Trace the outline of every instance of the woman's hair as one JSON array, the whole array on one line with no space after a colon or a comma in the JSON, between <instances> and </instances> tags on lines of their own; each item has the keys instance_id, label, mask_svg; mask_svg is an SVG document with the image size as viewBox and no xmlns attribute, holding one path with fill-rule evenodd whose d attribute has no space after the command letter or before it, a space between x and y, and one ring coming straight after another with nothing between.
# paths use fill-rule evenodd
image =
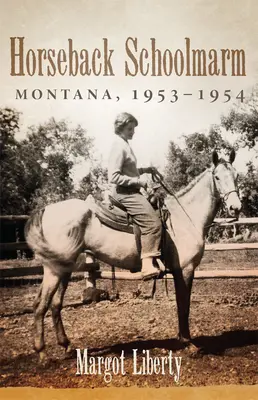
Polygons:
<instances>
[{"instance_id":1,"label":"woman's hair","mask_svg":"<svg viewBox=\"0 0 258 400\"><path fill-rule=\"evenodd\" d=\"M138 126L138 122L136 118L132 115L128 113L124 112L118 115L114 123L115 129L115 133L119 136L121 132L125 126L129 123L133 122L136 125L134 126Z\"/></svg>"}]
</instances>

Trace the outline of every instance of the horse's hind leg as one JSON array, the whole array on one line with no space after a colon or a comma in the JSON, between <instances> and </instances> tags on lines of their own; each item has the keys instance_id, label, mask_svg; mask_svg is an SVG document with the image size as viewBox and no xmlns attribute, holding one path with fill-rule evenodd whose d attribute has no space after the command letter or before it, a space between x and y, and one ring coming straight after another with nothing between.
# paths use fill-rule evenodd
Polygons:
<instances>
[{"instance_id":1,"label":"horse's hind leg","mask_svg":"<svg viewBox=\"0 0 258 400\"><path fill-rule=\"evenodd\" d=\"M61 278L59 285L56 292L53 297L51 305L52 316L54 327L56 332L57 340L58 344L65 348L67 352L68 351L70 350L69 347L70 342L66 335L63 324L61 314L64 296L71 276L71 273L65 273Z\"/></svg>"},{"instance_id":2,"label":"horse's hind leg","mask_svg":"<svg viewBox=\"0 0 258 400\"><path fill-rule=\"evenodd\" d=\"M38 292L33 304L33 309L34 313L35 313L40 301L41 297L42 289L42 285L44 284L41 284Z\"/></svg>"},{"instance_id":3,"label":"horse's hind leg","mask_svg":"<svg viewBox=\"0 0 258 400\"><path fill-rule=\"evenodd\" d=\"M47 311L60 282L60 277L54 274L49 267L45 267L44 272L43 281L41 286L40 291L34 303L35 330L34 342L34 346L35 350L39 353L41 360L45 356L43 351L45 346L44 337L44 318Z\"/></svg>"}]
</instances>

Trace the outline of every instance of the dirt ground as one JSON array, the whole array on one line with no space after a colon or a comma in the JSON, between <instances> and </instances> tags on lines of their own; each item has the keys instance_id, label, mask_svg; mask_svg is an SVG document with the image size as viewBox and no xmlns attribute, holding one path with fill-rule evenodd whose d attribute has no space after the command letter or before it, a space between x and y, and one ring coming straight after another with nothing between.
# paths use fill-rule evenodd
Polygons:
<instances>
[{"instance_id":1,"label":"dirt ground","mask_svg":"<svg viewBox=\"0 0 258 400\"><path fill-rule=\"evenodd\" d=\"M0 287L0 386L27 386L56 388L122 386L191 386L235 384L257 384L257 367L258 333L257 329L258 279L206 279L194 281L191 308L191 316L190 320L191 332L196 349L187 349L182 347L176 338L177 332L177 315L173 282L168 282L168 297L163 281L158 281L155 299L150 298L152 283L146 282L140 297L134 298L138 283L117 281L115 290L119 292L119 299L113 302L107 301L85 306L81 303L84 281L71 282L66 294L65 305L62 314L67 334L75 348L88 349L91 356L120 356L123 350L125 355L124 374L113 375L111 383L106 383L102 375L76 375L77 366L76 357L65 359L63 350L56 344L51 315L47 314L45 324L45 334L49 362L45 365L40 365L32 347L33 317L31 310L33 299L38 289L38 284L15 287ZM167 369L164 374L140 375L133 375L133 349L138 349L139 361L144 355L144 351L149 350L151 357L166 357L171 350L173 358L182 357L179 383L174 381L175 375L171 375ZM112 290L111 284L106 281L101 281L98 286Z\"/></svg>"}]
</instances>

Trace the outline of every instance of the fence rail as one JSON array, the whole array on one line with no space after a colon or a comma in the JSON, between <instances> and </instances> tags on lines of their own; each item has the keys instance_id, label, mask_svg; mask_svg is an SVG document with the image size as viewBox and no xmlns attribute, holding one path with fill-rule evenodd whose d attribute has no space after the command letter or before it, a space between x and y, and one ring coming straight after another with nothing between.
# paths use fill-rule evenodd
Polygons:
<instances>
[{"instance_id":1,"label":"fence rail","mask_svg":"<svg viewBox=\"0 0 258 400\"><path fill-rule=\"evenodd\" d=\"M25 221L30 217L27 215L0 215L0 220L10 220L15 222L17 219L18 221L21 220Z\"/></svg>"},{"instance_id":2,"label":"fence rail","mask_svg":"<svg viewBox=\"0 0 258 400\"><path fill-rule=\"evenodd\" d=\"M205 251L220 251L239 250L253 250L258 249L258 243L219 243L217 244L209 244L205 245Z\"/></svg>"},{"instance_id":3,"label":"fence rail","mask_svg":"<svg viewBox=\"0 0 258 400\"><path fill-rule=\"evenodd\" d=\"M4 251L4 250L9 251L26 250L30 249L26 242L12 242L10 243L0 243L1 250Z\"/></svg>"},{"instance_id":4,"label":"fence rail","mask_svg":"<svg viewBox=\"0 0 258 400\"><path fill-rule=\"evenodd\" d=\"M258 224L258 217L250 217L246 218L240 218L237 220L230 218L218 218L214 219L214 222L219 224L220 226L224 226L243 225L254 225Z\"/></svg>"},{"instance_id":5,"label":"fence rail","mask_svg":"<svg viewBox=\"0 0 258 400\"><path fill-rule=\"evenodd\" d=\"M118 271L99 271L99 263L90 263L81 265L74 273L79 273L84 272L84 277L87 278L94 272L95 279L136 280L141 280L142 276L140 272ZM207 270L195 271L194 279L198 279L230 278L258 278L258 270L248 269L242 270ZM43 275L43 268L40 264L36 266L28 267L19 267L0 269L0 279L11 278L34 276L38 276ZM166 275L168 279L173 279L172 273L171 275L170 273Z\"/></svg>"},{"instance_id":6,"label":"fence rail","mask_svg":"<svg viewBox=\"0 0 258 400\"><path fill-rule=\"evenodd\" d=\"M12 267L8 268L0 269L0 279L7 278L12 278L17 277L28 276L43 275L43 268L41 264L39 263L40 264L26 267ZM96 262L94 263L82 263L80 264L75 272L88 272L92 271L96 272L99 268L99 264Z\"/></svg>"}]
</instances>

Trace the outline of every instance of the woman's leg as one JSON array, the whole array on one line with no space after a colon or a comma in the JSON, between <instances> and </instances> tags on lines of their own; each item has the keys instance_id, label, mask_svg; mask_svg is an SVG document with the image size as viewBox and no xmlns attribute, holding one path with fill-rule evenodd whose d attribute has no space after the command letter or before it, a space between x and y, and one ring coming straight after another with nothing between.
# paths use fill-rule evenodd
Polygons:
<instances>
[{"instance_id":1,"label":"woman's leg","mask_svg":"<svg viewBox=\"0 0 258 400\"><path fill-rule=\"evenodd\" d=\"M128 212L133 218L135 220L141 231L141 239L142 247L141 258L150 257L157 257L161 254L160 250L161 232L162 228L160 219L151 205L145 197L139 193L133 193L135 194L123 195L119 195L118 200L124 205Z\"/></svg>"},{"instance_id":2,"label":"woman's leg","mask_svg":"<svg viewBox=\"0 0 258 400\"><path fill-rule=\"evenodd\" d=\"M117 198L125 207L140 228L141 232L141 246L142 270L144 278L150 278L158 275L158 269L153 264L153 258L160 257L161 253L160 248L161 234L162 228L160 219L151 205L145 197L139 193L133 193L135 194L121 195L117 196Z\"/></svg>"}]
</instances>

